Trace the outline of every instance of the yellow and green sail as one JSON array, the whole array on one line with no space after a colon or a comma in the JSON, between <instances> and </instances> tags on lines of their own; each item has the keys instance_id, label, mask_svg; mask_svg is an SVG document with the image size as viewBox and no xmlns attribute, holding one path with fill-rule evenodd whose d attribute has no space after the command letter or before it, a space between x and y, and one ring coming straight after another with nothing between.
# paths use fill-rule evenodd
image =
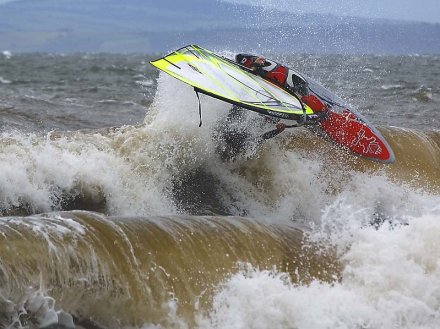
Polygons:
<instances>
[{"instance_id":1,"label":"yellow and green sail","mask_svg":"<svg viewBox=\"0 0 440 329\"><path fill-rule=\"evenodd\" d=\"M298 98L279 87L227 59L217 55L210 51L194 45L190 45L182 48L162 58L150 62L152 65L187 84L193 86L197 91L250 110L271 116L294 120L298 120L302 115L314 113L308 108L304 108Z\"/></svg>"}]
</instances>

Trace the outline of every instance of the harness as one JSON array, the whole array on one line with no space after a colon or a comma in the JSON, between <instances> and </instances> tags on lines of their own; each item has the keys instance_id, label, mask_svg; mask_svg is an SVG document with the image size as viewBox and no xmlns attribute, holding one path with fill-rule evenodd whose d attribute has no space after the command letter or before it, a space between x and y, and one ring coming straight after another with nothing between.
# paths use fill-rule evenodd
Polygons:
<instances>
[{"instance_id":1,"label":"harness","mask_svg":"<svg viewBox=\"0 0 440 329\"><path fill-rule=\"evenodd\" d=\"M264 78L274 83L283 87L287 87L286 83L288 75L288 68L286 67L271 61L266 60L265 66L256 66L256 73L257 73ZM269 65L266 64L267 62Z\"/></svg>"}]
</instances>

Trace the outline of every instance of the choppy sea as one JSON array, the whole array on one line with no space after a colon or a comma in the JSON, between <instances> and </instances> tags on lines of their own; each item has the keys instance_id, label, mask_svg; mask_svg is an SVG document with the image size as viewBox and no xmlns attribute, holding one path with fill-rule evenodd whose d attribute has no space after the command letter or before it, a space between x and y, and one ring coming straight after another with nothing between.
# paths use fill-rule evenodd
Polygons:
<instances>
[{"instance_id":1,"label":"choppy sea","mask_svg":"<svg viewBox=\"0 0 440 329\"><path fill-rule=\"evenodd\" d=\"M223 140L218 132L228 113L229 105L202 95L203 124L199 129L198 102L192 89L172 78L158 73L148 62L155 56L94 54L14 54L0 53L0 328L8 328L164 328L287 328L306 329L349 328L378 329L401 328L440 328L440 56L400 56L274 55L277 59L322 83L348 102L380 130L397 156L395 164L379 164L353 155L304 128L290 129L262 144L248 146L233 158L222 155ZM250 114L249 127L260 117ZM271 123L254 128L272 130Z\"/></svg>"}]
</instances>

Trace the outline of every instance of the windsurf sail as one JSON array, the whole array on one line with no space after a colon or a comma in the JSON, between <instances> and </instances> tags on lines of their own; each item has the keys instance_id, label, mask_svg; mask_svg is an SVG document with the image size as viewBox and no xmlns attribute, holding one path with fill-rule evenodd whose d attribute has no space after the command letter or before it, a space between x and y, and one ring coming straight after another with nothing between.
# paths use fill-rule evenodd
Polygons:
<instances>
[{"instance_id":1,"label":"windsurf sail","mask_svg":"<svg viewBox=\"0 0 440 329\"><path fill-rule=\"evenodd\" d=\"M149 62L154 66L187 84L193 86L196 91L238 106L270 116L298 121L308 114L313 114L312 110L304 107L298 98L279 87L253 73L246 68L228 59L195 45L191 45L181 48L159 59Z\"/></svg>"}]
</instances>

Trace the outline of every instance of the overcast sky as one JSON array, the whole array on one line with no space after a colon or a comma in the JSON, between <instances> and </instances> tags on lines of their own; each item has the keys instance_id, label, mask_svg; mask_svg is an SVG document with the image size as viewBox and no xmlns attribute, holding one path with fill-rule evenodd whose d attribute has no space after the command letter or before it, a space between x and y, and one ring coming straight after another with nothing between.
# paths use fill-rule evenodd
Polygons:
<instances>
[{"instance_id":1,"label":"overcast sky","mask_svg":"<svg viewBox=\"0 0 440 329\"><path fill-rule=\"evenodd\" d=\"M332 14L340 16L354 16L378 18L385 18L440 23L440 0L222 0L224 1L241 3L262 5L268 7L272 6L281 9L301 13L317 13ZM8 2L16 0L0 0L0 4ZM175 0L179 2L184 0Z\"/></svg>"},{"instance_id":2,"label":"overcast sky","mask_svg":"<svg viewBox=\"0 0 440 329\"><path fill-rule=\"evenodd\" d=\"M222 0L224 1L248 4L257 4L267 6L272 6L282 9L300 13L317 13L332 14L340 16L352 16L376 18L384 18L406 20L440 23L440 0Z\"/></svg>"}]
</instances>

